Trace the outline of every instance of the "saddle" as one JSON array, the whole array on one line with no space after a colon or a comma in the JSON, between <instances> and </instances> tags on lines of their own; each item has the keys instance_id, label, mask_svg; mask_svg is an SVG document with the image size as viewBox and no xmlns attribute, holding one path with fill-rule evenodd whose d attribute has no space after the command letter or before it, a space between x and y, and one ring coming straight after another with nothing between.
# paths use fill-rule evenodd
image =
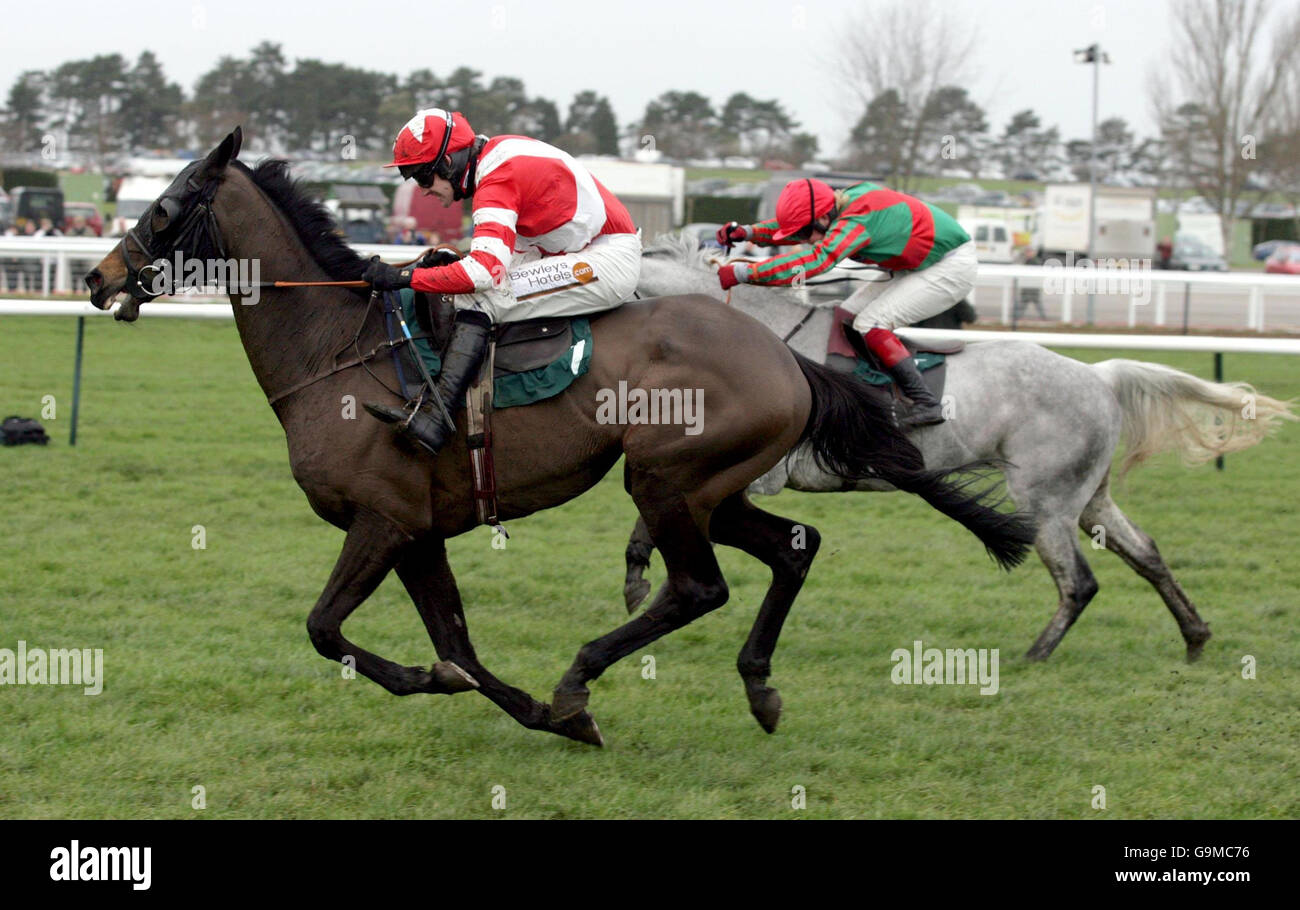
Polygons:
<instances>
[{"instance_id":1,"label":"saddle","mask_svg":"<svg viewBox=\"0 0 1300 910\"><path fill-rule=\"evenodd\" d=\"M851 327L854 315L837 306L834 311L833 326L827 345L827 366L842 372L852 373L892 402L900 401L905 397L888 372L868 348L862 335ZM903 336L898 336L915 360L927 386L937 399L942 399L946 378L946 357L958 354L965 349L965 342L957 341L918 342Z\"/></svg>"},{"instance_id":2,"label":"saddle","mask_svg":"<svg viewBox=\"0 0 1300 910\"><path fill-rule=\"evenodd\" d=\"M466 430L477 520L508 539L508 534L498 518L495 470L492 446L492 416L495 396L505 395L498 407L522 404L561 391L577 375L585 371L591 348L591 336L587 317L540 317L539 318L495 325L479 372L466 391ZM435 297L418 292L412 301L414 319L424 336L434 336L433 311ZM554 382L556 367L565 374L558 385ZM410 357L420 356L416 351L407 351ZM446 402L449 409L455 410L454 403ZM548 384L553 391L543 391ZM573 356L566 357L572 347ZM521 397L520 390L529 393Z\"/></svg>"},{"instance_id":3,"label":"saddle","mask_svg":"<svg viewBox=\"0 0 1300 910\"><path fill-rule=\"evenodd\" d=\"M497 326L495 341L494 378L505 374L527 372L552 363L564 354L571 344L571 317L541 317Z\"/></svg>"}]
</instances>

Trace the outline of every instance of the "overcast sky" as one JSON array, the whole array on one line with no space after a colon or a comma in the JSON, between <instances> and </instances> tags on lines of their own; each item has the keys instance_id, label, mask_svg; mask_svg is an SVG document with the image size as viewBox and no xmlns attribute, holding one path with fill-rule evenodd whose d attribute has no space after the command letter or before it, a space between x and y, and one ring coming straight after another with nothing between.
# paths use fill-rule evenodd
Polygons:
<instances>
[{"instance_id":1,"label":"overcast sky","mask_svg":"<svg viewBox=\"0 0 1300 910\"><path fill-rule=\"evenodd\" d=\"M719 105L735 91L779 99L822 143L823 152L838 153L850 126L845 95L831 77L826 61L849 13L887 8L880 0L757 0L724 4L694 0L476 0L362 3L339 0L214 0L161 2L62 0L50 6L21 2L9 6L8 21L21 23L0 56L0 94L25 70L51 68L66 60L119 51L131 61L145 47L156 51L169 77L191 91L197 78L223 55L245 56L261 39L280 43L287 58L310 57L402 74L424 66L443 76L460 65L524 79L527 92L556 100L563 115L574 92L591 88L609 95L621 126L639 117L649 99L669 89L701 91ZM1147 73L1160 59L1166 43L1168 0L1136 0L1062 3L1057 0L936 0L937 9L980 30L970 92L987 110L995 131L1017 110L1033 107L1047 124L1058 123L1065 139L1090 135L1091 69L1072 62L1072 50L1100 40L1114 62L1102 72L1101 117L1122 116L1142 135L1153 131L1146 91ZM869 48L871 33L854 36Z\"/></svg>"}]
</instances>

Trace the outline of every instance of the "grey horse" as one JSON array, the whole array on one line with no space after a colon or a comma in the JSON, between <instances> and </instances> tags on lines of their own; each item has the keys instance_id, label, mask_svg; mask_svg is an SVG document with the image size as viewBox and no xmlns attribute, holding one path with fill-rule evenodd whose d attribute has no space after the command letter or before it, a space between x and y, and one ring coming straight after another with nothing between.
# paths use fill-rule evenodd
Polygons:
<instances>
[{"instance_id":1,"label":"grey horse","mask_svg":"<svg viewBox=\"0 0 1300 910\"><path fill-rule=\"evenodd\" d=\"M1121 440L1127 445L1118 475L1161 452L1178 451L1190 465L1258 444L1282 419L1297 419L1287 404L1257 393L1248 383L1212 383L1162 365L1118 358L1088 365L1030 342L1002 341L975 344L948 360L943 424L915 429L910 435L931 469L951 468L980 459L1001 460L1010 498L1037 522L1036 549L1060 592L1057 611L1027 653L1029 659L1047 659L1099 589L1079 543L1077 527L1112 551L1153 586L1175 618L1191 661L1197 658L1212 634L1158 552L1155 542L1122 512L1111 497L1111 460ZM646 249L638 292L645 296L692 293L708 294L759 319L802 355L824 363L835 303L849 293L845 285L778 289L739 285L723 301L715 271L718 260L686 238L668 235ZM806 451L798 449L750 487L750 492L772 496L784 488L816 492L895 489L880 481L849 482L820 470ZM655 544L639 519L627 549L626 606L633 612L650 589L643 576Z\"/></svg>"}]
</instances>

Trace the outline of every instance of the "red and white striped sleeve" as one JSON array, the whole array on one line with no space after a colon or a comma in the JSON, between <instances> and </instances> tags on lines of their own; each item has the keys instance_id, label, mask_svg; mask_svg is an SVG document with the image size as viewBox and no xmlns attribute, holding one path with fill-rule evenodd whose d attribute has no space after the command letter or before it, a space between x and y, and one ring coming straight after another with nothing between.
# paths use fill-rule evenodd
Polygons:
<instances>
[{"instance_id":1,"label":"red and white striped sleeve","mask_svg":"<svg viewBox=\"0 0 1300 910\"><path fill-rule=\"evenodd\" d=\"M515 184L507 175L508 167L501 167L476 189L474 196L472 240L469 253L458 262L432 269L418 269L413 272L411 286L416 290L441 294L466 294L488 289L507 272L513 255L518 217L518 202Z\"/></svg>"}]
</instances>

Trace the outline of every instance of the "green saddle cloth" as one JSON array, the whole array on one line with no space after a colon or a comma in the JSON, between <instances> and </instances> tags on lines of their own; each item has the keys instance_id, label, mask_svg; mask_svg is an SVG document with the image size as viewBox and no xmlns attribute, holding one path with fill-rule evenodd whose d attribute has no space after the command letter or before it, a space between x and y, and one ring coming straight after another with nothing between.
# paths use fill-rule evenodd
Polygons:
<instances>
[{"instance_id":1,"label":"green saddle cloth","mask_svg":"<svg viewBox=\"0 0 1300 910\"><path fill-rule=\"evenodd\" d=\"M526 372L500 374L495 377L492 406L497 409L528 405L559 395L577 378L588 372L593 346L589 320L584 317L574 317L570 319L571 344L565 353L549 364ZM428 338L418 338L413 343L417 353L423 361L431 376L437 376L441 368L440 356ZM413 292L410 288L401 290L400 295L403 317L409 326L417 326Z\"/></svg>"},{"instance_id":2,"label":"green saddle cloth","mask_svg":"<svg viewBox=\"0 0 1300 910\"><path fill-rule=\"evenodd\" d=\"M889 375L875 369L864 358L858 357L852 375L867 383L874 385L889 385L893 380ZM940 365L945 361L947 355L930 352L918 352L914 357L918 370L924 372Z\"/></svg>"}]
</instances>

